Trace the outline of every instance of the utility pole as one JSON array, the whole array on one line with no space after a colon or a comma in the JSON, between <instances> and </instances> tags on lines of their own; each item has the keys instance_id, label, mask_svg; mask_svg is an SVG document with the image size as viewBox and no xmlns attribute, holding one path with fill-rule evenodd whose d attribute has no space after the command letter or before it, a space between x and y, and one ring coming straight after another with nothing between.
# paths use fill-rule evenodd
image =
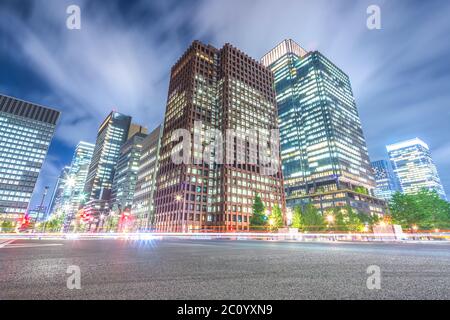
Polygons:
<instances>
[{"instance_id":1,"label":"utility pole","mask_svg":"<svg viewBox=\"0 0 450 320\"><path fill-rule=\"evenodd\" d=\"M39 218L41 211L43 208L44 201L49 189L49 186L45 186L41 201L39 208L39 210L37 212L34 226L34 230L36 230L36 224ZM44 214L45 216L45 211Z\"/></svg>"}]
</instances>

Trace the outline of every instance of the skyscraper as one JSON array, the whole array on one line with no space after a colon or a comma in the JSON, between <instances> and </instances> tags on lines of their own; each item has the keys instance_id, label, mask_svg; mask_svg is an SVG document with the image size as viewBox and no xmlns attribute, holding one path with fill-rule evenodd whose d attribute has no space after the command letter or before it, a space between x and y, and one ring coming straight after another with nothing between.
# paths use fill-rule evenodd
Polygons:
<instances>
[{"instance_id":1,"label":"skyscraper","mask_svg":"<svg viewBox=\"0 0 450 320\"><path fill-rule=\"evenodd\" d=\"M67 182L64 189L64 202L65 224L65 228L67 229L78 211L81 205L87 200L87 196L84 192L84 187L95 146L96 145L82 141L77 144L69 169Z\"/></svg>"},{"instance_id":2,"label":"skyscraper","mask_svg":"<svg viewBox=\"0 0 450 320\"><path fill-rule=\"evenodd\" d=\"M53 189L53 192L48 211L46 215L41 217L44 219L49 215L52 215L54 212L62 207L64 203L64 191L66 187L69 175L70 166L65 166L61 171Z\"/></svg>"},{"instance_id":3,"label":"skyscraper","mask_svg":"<svg viewBox=\"0 0 450 320\"><path fill-rule=\"evenodd\" d=\"M27 211L34 188L53 136L61 112L4 95L0 95L0 221L14 221L23 217Z\"/></svg>"},{"instance_id":4,"label":"skyscraper","mask_svg":"<svg viewBox=\"0 0 450 320\"><path fill-rule=\"evenodd\" d=\"M87 193L90 200L109 200L111 195L111 190L115 169L120 153L120 149L127 139L129 130L131 123L131 117L117 112L111 112L102 123L98 131L96 143L91 163L89 169L84 191Z\"/></svg>"},{"instance_id":5,"label":"skyscraper","mask_svg":"<svg viewBox=\"0 0 450 320\"><path fill-rule=\"evenodd\" d=\"M127 139L131 123L131 117L112 111L106 118L101 125L98 131L97 138L86 181L84 189L88 200L84 209L92 216L94 224L98 225L101 214L109 213L110 205L112 185L116 167L120 154L120 149Z\"/></svg>"},{"instance_id":6,"label":"skyscraper","mask_svg":"<svg viewBox=\"0 0 450 320\"><path fill-rule=\"evenodd\" d=\"M158 171L160 144L161 146L162 129L162 125L160 125L149 134L142 142L141 157L139 161L139 168L137 174L137 179L132 208L132 214L136 221L135 225L138 230L147 230L153 225L154 209L154 195L156 188L156 176Z\"/></svg>"},{"instance_id":7,"label":"skyscraper","mask_svg":"<svg viewBox=\"0 0 450 320\"><path fill-rule=\"evenodd\" d=\"M376 182L375 195L379 198L384 200L389 201L396 192L401 192L400 184L391 164L391 162L386 160L378 160L371 163L373 169Z\"/></svg>"},{"instance_id":8,"label":"skyscraper","mask_svg":"<svg viewBox=\"0 0 450 320\"><path fill-rule=\"evenodd\" d=\"M142 144L147 135L142 133L137 132L132 137L127 140L121 148L119 157L115 171L115 174L112 187L112 206L120 212L124 210L130 210L133 202L134 193L137 179L137 175L139 167L139 163L141 156Z\"/></svg>"},{"instance_id":9,"label":"skyscraper","mask_svg":"<svg viewBox=\"0 0 450 320\"><path fill-rule=\"evenodd\" d=\"M442 199L446 199L446 195L433 160L428 146L425 142L418 138L413 139L393 144L387 146L387 150L390 158L394 166L394 170L399 179L403 192L407 194L415 194L423 188L436 191Z\"/></svg>"},{"instance_id":10,"label":"skyscraper","mask_svg":"<svg viewBox=\"0 0 450 320\"><path fill-rule=\"evenodd\" d=\"M172 68L160 155L160 165L157 178L157 189L155 197L155 225L158 230L169 231L191 231L205 229L220 231L225 230L248 230L255 194L260 195L267 209L271 210L277 204L284 210L284 194L282 185L281 165L278 153L278 138L274 138L269 142L263 142L264 135L278 128L276 117L276 107L272 73L259 63L231 45L226 43L221 50L195 41ZM171 140L177 129L186 129L194 142L189 150L183 149L179 152L190 161L176 164L171 157L179 145L178 139ZM273 174L265 174L264 153L259 152L254 144L271 146L277 149L277 154L271 163L275 169ZM227 155L227 161L197 161L203 154L203 144L199 137L216 145L220 150L213 151L215 159L220 159L222 155ZM234 135L228 133L233 131Z\"/></svg>"},{"instance_id":11,"label":"skyscraper","mask_svg":"<svg viewBox=\"0 0 450 320\"><path fill-rule=\"evenodd\" d=\"M367 148L349 78L344 72L318 51L308 52L292 40L284 40L261 59L262 63L274 73L281 145L281 154L288 207L313 202L322 212L329 207L350 205L361 211L373 214L382 212L385 204L372 196L375 184L370 165Z\"/></svg>"}]
</instances>

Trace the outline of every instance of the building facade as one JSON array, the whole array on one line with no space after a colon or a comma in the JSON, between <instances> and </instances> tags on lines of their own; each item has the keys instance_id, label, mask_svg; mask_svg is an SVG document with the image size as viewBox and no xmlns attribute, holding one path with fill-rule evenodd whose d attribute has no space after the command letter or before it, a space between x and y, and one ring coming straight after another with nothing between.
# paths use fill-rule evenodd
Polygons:
<instances>
[{"instance_id":1,"label":"building facade","mask_svg":"<svg viewBox=\"0 0 450 320\"><path fill-rule=\"evenodd\" d=\"M371 163L373 169L376 182L375 196L388 202L396 192L400 192L402 191L397 177L393 169L391 162L386 160L378 160Z\"/></svg>"},{"instance_id":2,"label":"building facade","mask_svg":"<svg viewBox=\"0 0 450 320\"><path fill-rule=\"evenodd\" d=\"M434 190L439 194L441 198L446 200L447 198L436 167L432 158L430 150L427 144L419 138L409 140L389 145L386 147L395 172L400 182L403 192L407 194L414 194L424 188L430 190Z\"/></svg>"},{"instance_id":3,"label":"building facade","mask_svg":"<svg viewBox=\"0 0 450 320\"><path fill-rule=\"evenodd\" d=\"M159 166L159 156L163 127L161 124L149 134L142 142L141 156L139 162L139 166L137 174L137 178L132 207L132 214L135 220L135 226L137 230L143 231L147 231L152 228L154 220L154 197L156 186L156 177Z\"/></svg>"},{"instance_id":4,"label":"building facade","mask_svg":"<svg viewBox=\"0 0 450 320\"><path fill-rule=\"evenodd\" d=\"M111 199L112 185L115 173L117 162L120 156L120 150L123 144L127 141L131 124L131 117L114 111L108 115L99 128L95 146L84 189L87 199L83 209L91 216L92 220L89 225L89 230L93 226L97 226L101 224L100 218L108 215L112 208L111 203Z\"/></svg>"},{"instance_id":5,"label":"building facade","mask_svg":"<svg viewBox=\"0 0 450 320\"><path fill-rule=\"evenodd\" d=\"M137 179L137 177L143 142L147 135L142 133L135 133L131 138L127 140L121 148L120 153L115 172L112 188L112 205L113 209L119 212L126 210L131 210Z\"/></svg>"},{"instance_id":6,"label":"building facade","mask_svg":"<svg viewBox=\"0 0 450 320\"><path fill-rule=\"evenodd\" d=\"M88 200L87 196L84 192L84 188L90 164L93 154L95 145L87 142L82 141L77 144L69 169L67 182L64 189L64 203L63 208L65 216L65 230L67 230L72 222L81 206Z\"/></svg>"},{"instance_id":7,"label":"building facade","mask_svg":"<svg viewBox=\"0 0 450 320\"><path fill-rule=\"evenodd\" d=\"M89 200L110 200L113 179L117 162L120 156L120 149L127 139L129 130L131 123L131 117L117 112L111 112L103 122L100 127L98 133L94 151L90 165L84 190L87 193Z\"/></svg>"},{"instance_id":8,"label":"building facade","mask_svg":"<svg viewBox=\"0 0 450 320\"><path fill-rule=\"evenodd\" d=\"M248 230L254 197L258 193L269 212L277 204L284 210L285 205L280 160L278 155L279 141L277 136L269 142L263 141L272 130L277 130L276 107L272 73L261 64L227 43L220 49L195 41L172 68L160 155L160 164L156 183L157 189L155 196L155 227L162 231L181 231L186 232L208 230L218 231L237 230ZM271 164L275 170L269 174L265 174L266 166L263 162L265 154L256 147L264 144L277 150L277 154L273 158ZM179 140L172 137L179 129L185 129L189 134L187 138L192 142L180 150ZM172 159L173 154L180 154L183 158L183 163L177 163ZM210 147L205 155L205 145Z\"/></svg>"},{"instance_id":9,"label":"building facade","mask_svg":"<svg viewBox=\"0 0 450 320\"><path fill-rule=\"evenodd\" d=\"M68 183L69 174L70 166L65 166L61 171L59 176L55 184L50 202L49 208L44 218L45 219L47 218L58 210L59 210L63 207L65 200L65 189Z\"/></svg>"},{"instance_id":10,"label":"building facade","mask_svg":"<svg viewBox=\"0 0 450 320\"><path fill-rule=\"evenodd\" d=\"M0 94L0 221L11 221L15 223L19 219L23 218L26 213L40 172L53 136L61 112Z\"/></svg>"},{"instance_id":11,"label":"building facade","mask_svg":"<svg viewBox=\"0 0 450 320\"><path fill-rule=\"evenodd\" d=\"M274 73L274 77L280 130L281 154L287 202L288 207L312 202L321 210L341 204L354 203L355 193L369 201L366 212L374 214L382 212L385 204L374 197L373 191L375 184L360 120L349 78L344 72L318 51L308 52L292 40L284 40L261 59L262 63ZM319 202L313 199L322 198L325 193L328 200Z\"/></svg>"}]
</instances>

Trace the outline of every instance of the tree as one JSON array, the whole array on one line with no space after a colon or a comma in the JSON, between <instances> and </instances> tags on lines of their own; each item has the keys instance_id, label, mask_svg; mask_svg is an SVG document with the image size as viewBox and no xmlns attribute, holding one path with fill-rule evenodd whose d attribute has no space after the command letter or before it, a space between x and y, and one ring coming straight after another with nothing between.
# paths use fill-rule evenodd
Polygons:
<instances>
[{"instance_id":1,"label":"tree","mask_svg":"<svg viewBox=\"0 0 450 320\"><path fill-rule=\"evenodd\" d=\"M377 215L372 215L360 212L357 213L357 214L360 221L365 225L372 226L380 222L380 217Z\"/></svg>"},{"instance_id":2,"label":"tree","mask_svg":"<svg viewBox=\"0 0 450 320\"><path fill-rule=\"evenodd\" d=\"M436 191L431 191L427 189L423 189L416 194L404 194L398 193L394 194L389 204L389 205L394 223L399 224L407 228L411 227L415 225L422 229L441 228L448 228L450 225L450 204L446 201L440 198Z\"/></svg>"},{"instance_id":3,"label":"tree","mask_svg":"<svg viewBox=\"0 0 450 320\"><path fill-rule=\"evenodd\" d=\"M276 204L272 209L272 210L271 214L269 218L270 224L273 229L277 229L283 227L284 225L283 217L282 212L278 204Z\"/></svg>"},{"instance_id":4,"label":"tree","mask_svg":"<svg viewBox=\"0 0 450 320\"><path fill-rule=\"evenodd\" d=\"M448 228L450 225L450 204L446 201L441 198L436 191L432 191L427 189L422 189L419 193L415 195L416 201L421 210L425 211L425 217L423 221L419 222L419 225L423 228L427 229L438 228Z\"/></svg>"},{"instance_id":5,"label":"tree","mask_svg":"<svg viewBox=\"0 0 450 320\"><path fill-rule=\"evenodd\" d=\"M299 229L302 229L303 227L303 222L302 211L300 206L296 206L293 211L292 222L291 227Z\"/></svg>"},{"instance_id":6,"label":"tree","mask_svg":"<svg viewBox=\"0 0 450 320\"><path fill-rule=\"evenodd\" d=\"M369 194L368 190L364 187L360 186L358 186L354 188L354 191L361 194L367 195Z\"/></svg>"},{"instance_id":7,"label":"tree","mask_svg":"<svg viewBox=\"0 0 450 320\"><path fill-rule=\"evenodd\" d=\"M45 230L49 232L60 232L63 226L65 218L63 217L66 217L62 214L56 214L51 217L51 219L46 222L41 223L40 227L43 231L43 229L45 225Z\"/></svg>"},{"instance_id":8,"label":"tree","mask_svg":"<svg viewBox=\"0 0 450 320\"><path fill-rule=\"evenodd\" d=\"M326 224L324 218L320 213L317 208L312 205L313 204L308 204L305 208L303 216L303 229L306 231L317 231L324 230L326 226Z\"/></svg>"},{"instance_id":9,"label":"tree","mask_svg":"<svg viewBox=\"0 0 450 320\"><path fill-rule=\"evenodd\" d=\"M254 199L253 208L253 213L251 218L250 219L250 225L259 227L261 226L265 226L267 222L267 218L264 213L265 208L260 196L256 194Z\"/></svg>"},{"instance_id":10,"label":"tree","mask_svg":"<svg viewBox=\"0 0 450 320\"><path fill-rule=\"evenodd\" d=\"M14 230L14 226L12 222L10 221L3 221L1 225L0 224L1 229L1 232L6 233L13 232Z\"/></svg>"}]
</instances>

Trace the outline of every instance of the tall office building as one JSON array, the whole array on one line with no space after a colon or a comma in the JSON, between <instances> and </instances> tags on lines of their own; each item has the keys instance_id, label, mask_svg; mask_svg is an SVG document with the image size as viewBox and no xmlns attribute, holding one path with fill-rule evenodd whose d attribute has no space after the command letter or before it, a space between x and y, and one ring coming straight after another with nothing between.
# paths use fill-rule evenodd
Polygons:
<instances>
[{"instance_id":1,"label":"tall office building","mask_svg":"<svg viewBox=\"0 0 450 320\"><path fill-rule=\"evenodd\" d=\"M26 214L35 185L50 145L60 113L61 112L3 95L0 95L0 221L11 221L15 222Z\"/></svg>"},{"instance_id":2,"label":"tall office building","mask_svg":"<svg viewBox=\"0 0 450 320\"><path fill-rule=\"evenodd\" d=\"M428 146L425 142L418 138L408 140L386 146L390 159L394 166L394 170L399 179L403 192L407 194L415 194L423 188L436 191L440 196L441 198L446 200L446 195L433 160Z\"/></svg>"},{"instance_id":3,"label":"tall office building","mask_svg":"<svg viewBox=\"0 0 450 320\"><path fill-rule=\"evenodd\" d=\"M375 196L388 202L396 192L401 192L400 184L391 164L391 162L386 160L378 160L371 163L373 169L376 182Z\"/></svg>"},{"instance_id":4,"label":"tall office building","mask_svg":"<svg viewBox=\"0 0 450 320\"><path fill-rule=\"evenodd\" d=\"M111 200L113 208L120 212L126 210L131 210L137 180L137 176L143 141L147 135L142 133L137 132L130 138L129 138L121 148L120 153L115 172L112 188L112 200Z\"/></svg>"},{"instance_id":5,"label":"tall office building","mask_svg":"<svg viewBox=\"0 0 450 320\"><path fill-rule=\"evenodd\" d=\"M308 52L292 40L284 40L261 59L262 63L274 73L281 145L281 154L288 207L313 202L322 212L330 207L351 205L360 211L372 214L382 213L385 203L372 196L375 183L371 169L367 148L349 78L344 72L318 51Z\"/></svg>"},{"instance_id":6,"label":"tall office building","mask_svg":"<svg viewBox=\"0 0 450 320\"><path fill-rule=\"evenodd\" d=\"M160 125L149 134L142 142L141 157L139 161L139 166L137 174L137 178L132 207L132 214L136 221L135 225L138 230L148 230L153 226L154 210L154 202L153 200L156 187L156 176L158 171L160 144L161 146L162 129L162 125Z\"/></svg>"},{"instance_id":7,"label":"tall office building","mask_svg":"<svg viewBox=\"0 0 450 320\"><path fill-rule=\"evenodd\" d=\"M98 131L97 138L84 189L88 200L83 209L88 212L96 221L97 226L98 220L102 213L107 214L111 208L111 197L112 185L116 167L120 154L120 149L127 139L131 123L131 117L112 111L106 118L101 125Z\"/></svg>"},{"instance_id":8,"label":"tall office building","mask_svg":"<svg viewBox=\"0 0 450 320\"><path fill-rule=\"evenodd\" d=\"M87 200L87 196L84 192L84 187L95 146L96 145L82 141L77 144L69 169L67 182L65 186L63 195L64 199L65 227L66 231L82 204Z\"/></svg>"},{"instance_id":9,"label":"tall office building","mask_svg":"<svg viewBox=\"0 0 450 320\"><path fill-rule=\"evenodd\" d=\"M195 41L172 68L160 155L160 164L155 199L155 228L164 231L192 231L206 229L219 231L228 230L248 230L255 194L260 195L267 209L270 210L277 204L284 209L284 196L277 137L266 144L277 149L277 154L273 159L274 175L267 174L264 159L265 154L258 151L254 144L263 145L264 134L277 129L275 94L273 90L273 74L259 63L231 45L226 43L221 49ZM178 129L186 129L191 135L191 149L180 151L189 163L175 164L170 157L174 151L178 151L179 141L172 141L172 133ZM209 161L201 160L203 143L195 139L200 136L206 141L214 143L220 151L212 151L217 160ZM220 163L221 154L227 155L227 160ZM233 130L235 137L226 134L229 130ZM196 125L200 120L202 125ZM234 156L235 161L229 160Z\"/></svg>"},{"instance_id":10,"label":"tall office building","mask_svg":"<svg viewBox=\"0 0 450 320\"><path fill-rule=\"evenodd\" d=\"M120 154L120 149L127 139L129 130L131 123L131 117L117 112L111 112L102 123L98 131L97 138L94 151L90 165L84 191L87 193L90 200L110 200L112 185L116 165Z\"/></svg>"},{"instance_id":11,"label":"tall office building","mask_svg":"<svg viewBox=\"0 0 450 320\"><path fill-rule=\"evenodd\" d=\"M64 191L66 187L68 180L70 167L69 166L65 166L61 171L53 189L53 193L51 198L49 207L48 211L45 216L46 217L41 217L44 219L56 212L57 210L61 209L64 203Z\"/></svg>"}]
</instances>

